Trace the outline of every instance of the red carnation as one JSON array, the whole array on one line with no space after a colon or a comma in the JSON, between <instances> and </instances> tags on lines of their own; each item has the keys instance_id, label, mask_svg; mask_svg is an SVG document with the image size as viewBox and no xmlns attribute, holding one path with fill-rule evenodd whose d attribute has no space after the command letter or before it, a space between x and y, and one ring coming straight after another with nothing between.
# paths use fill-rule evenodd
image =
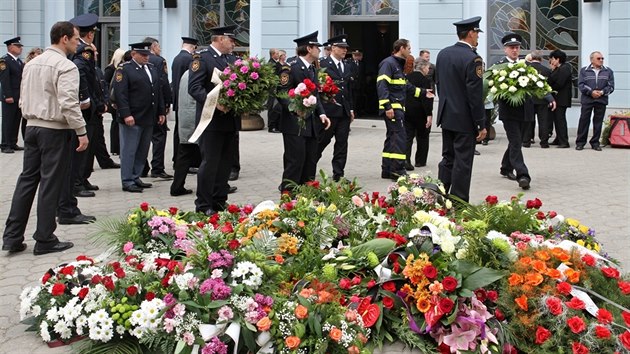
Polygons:
<instances>
[{"instance_id":1,"label":"red carnation","mask_svg":"<svg viewBox=\"0 0 630 354\"><path fill-rule=\"evenodd\" d=\"M556 289L557 289L559 293L566 295L570 294L572 287L569 283L565 282L561 282L556 285Z\"/></svg>"},{"instance_id":2,"label":"red carnation","mask_svg":"<svg viewBox=\"0 0 630 354\"><path fill-rule=\"evenodd\" d=\"M543 344L546 341L551 337L551 332L545 328L541 326L538 326L535 335L535 343L539 345Z\"/></svg>"},{"instance_id":3,"label":"red carnation","mask_svg":"<svg viewBox=\"0 0 630 354\"><path fill-rule=\"evenodd\" d=\"M624 311L622 312L622 316L626 325L626 326L630 326L630 312Z\"/></svg>"},{"instance_id":4,"label":"red carnation","mask_svg":"<svg viewBox=\"0 0 630 354\"><path fill-rule=\"evenodd\" d=\"M498 197L493 195L488 195L485 199L485 200L488 204L493 205L498 203Z\"/></svg>"},{"instance_id":5,"label":"red carnation","mask_svg":"<svg viewBox=\"0 0 630 354\"><path fill-rule=\"evenodd\" d=\"M92 264L94 264L94 260L91 258L84 255L80 255L76 257L76 261L88 261Z\"/></svg>"},{"instance_id":6,"label":"red carnation","mask_svg":"<svg viewBox=\"0 0 630 354\"><path fill-rule=\"evenodd\" d=\"M582 310L586 308L586 306L584 302L576 297L574 297L569 301L564 303L568 306L566 307L568 307L575 310Z\"/></svg>"},{"instance_id":7,"label":"red carnation","mask_svg":"<svg viewBox=\"0 0 630 354\"><path fill-rule=\"evenodd\" d=\"M505 318L505 316L502 311L498 308L496 309L494 314L498 321L503 321Z\"/></svg>"},{"instance_id":8,"label":"red carnation","mask_svg":"<svg viewBox=\"0 0 630 354\"><path fill-rule=\"evenodd\" d=\"M618 286L621 292L625 295L630 295L630 282L626 282L621 280L618 281Z\"/></svg>"},{"instance_id":9,"label":"red carnation","mask_svg":"<svg viewBox=\"0 0 630 354\"><path fill-rule=\"evenodd\" d=\"M619 271L616 268L612 267L602 267L601 270L605 277L611 278L618 279L620 275Z\"/></svg>"},{"instance_id":10,"label":"red carnation","mask_svg":"<svg viewBox=\"0 0 630 354\"><path fill-rule=\"evenodd\" d=\"M54 296L59 296L64 294L66 287L63 283L55 283L52 288L51 293Z\"/></svg>"},{"instance_id":11,"label":"red carnation","mask_svg":"<svg viewBox=\"0 0 630 354\"><path fill-rule=\"evenodd\" d=\"M69 276L72 276L74 272L75 268L74 266L70 265L69 265L60 269L59 273Z\"/></svg>"},{"instance_id":12,"label":"red carnation","mask_svg":"<svg viewBox=\"0 0 630 354\"><path fill-rule=\"evenodd\" d=\"M229 241L228 242L228 247L230 250L234 250L238 248L240 246L240 242L238 240L234 239Z\"/></svg>"},{"instance_id":13,"label":"red carnation","mask_svg":"<svg viewBox=\"0 0 630 354\"><path fill-rule=\"evenodd\" d=\"M387 291L393 292L393 293L397 291L395 282L389 281L382 284L382 289L383 289Z\"/></svg>"},{"instance_id":14,"label":"red carnation","mask_svg":"<svg viewBox=\"0 0 630 354\"><path fill-rule=\"evenodd\" d=\"M234 213L238 213L240 210L240 209L237 205L233 204L230 204L227 209L229 213L234 214Z\"/></svg>"},{"instance_id":15,"label":"red carnation","mask_svg":"<svg viewBox=\"0 0 630 354\"><path fill-rule=\"evenodd\" d=\"M578 316L573 316L575 317L572 317L567 320L567 324L572 332L576 334L577 334L585 330L586 328L584 320L582 318Z\"/></svg>"},{"instance_id":16,"label":"red carnation","mask_svg":"<svg viewBox=\"0 0 630 354\"><path fill-rule=\"evenodd\" d=\"M437 276L437 270L435 266L428 264L430 265L426 265L423 269L423 274L429 279L435 279Z\"/></svg>"},{"instance_id":17,"label":"red carnation","mask_svg":"<svg viewBox=\"0 0 630 354\"><path fill-rule=\"evenodd\" d=\"M140 209L145 212L148 211L149 207L149 204L146 202L142 202L140 205Z\"/></svg>"},{"instance_id":18,"label":"red carnation","mask_svg":"<svg viewBox=\"0 0 630 354\"><path fill-rule=\"evenodd\" d=\"M128 296L135 296L137 294L138 290L139 289L135 286L133 285L128 287L127 286L126 292Z\"/></svg>"},{"instance_id":19,"label":"red carnation","mask_svg":"<svg viewBox=\"0 0 630 354\"><path fill-rule=\"evenodd\" d=\"M619 339L622 344L626 349L630 350L630 330L626 330L623 334L619 335Z\"/></svg>"},{"instance_id":20,"label":"red carnation","mask_svg":"<svg viewBox=\"0 0 630 354\"><path fill-rule=\"evenodd\" d=\"M221 227L220 231L223 233L230 233L234 232L234 230L232 224L229 222L225 222L223 226Z\"/></svg>"},{"instance_id":21,"label":"red carnation","mask_svg":"<svg viewBox=\"0 0 630 354\"><path fill-rule=\"evenodd\" d=\"M598 322L604 324L608 324L612 322L613 320L613 316L611 312L603 308L600 308L597 313L597 318Z\"/></svg>"},{"instance_id":22,"label":"red carnation","mask_svg":"<svg viewBox=\"0 0 630 354\"><path fill-rule=\"evenodd\" d=\"M611 334L610 330L606 327L605 326L597 325L595 328L595 334L598 338L602 339L606 339L610 338Z\"/></svg>"},{"instance_id":23,"label":"red carnation","mask_svg":"<svg viewBox=\"0 0 630 354\"><path fill-rule=\"evenodd\" d=\"M78 294L79 299L83 300L86 297L89 292L89 288L87 287L82 287Z\"/></svg>"},{"instance_id":24,"label":"red carnation","mask_svg":"<svg viewBox=\"0 0 630 354\"><path fill-rule=\"evenodd\" d=\"M339 287L342 289L346 290L350 289L352 285L350 279L346 278L344 278L339 281Z\"/></svg>"},{"instance_id":25,"label":"red carnation","mask_svg":"<svg viewBox=\"0 0 630 354\"><path fill-rule=\"evenodd\" d=\"M485 302L487 298L487 293L485 289L481 288L475 290L474 293L478 300L482 302Z\"/></svg>"},{"instance_id":26,"label":"red carnation","mask_svg":"<svg viewBox=\"0 0 630 354\"><path fill-rule=\"evenodd\" d=\"M42 284L45 284L52 276L50 272L48 272L44 274L42 278Z\"/></svg>"},{"instance_id":27,"label":"red carnation","mask_svg":"<svg viewBox=\"0 0 630 354\"><path fill-rule=\"evenodd\" d=\"M573 342L572 346L572 350L573 354L587 354L589 353L589 349L585 346L582 344L578 342Z\"/></svg>"},{"instance_id":28,"label":"red carnation","mask_svg":"<svg viewBox=\"0 0 630 354\"><path fill-rule=\"evenodd\" d=\"M155 293L151 292L147 292L147 294L145 296L145 300L150 301L152 301L155 297Z\"/></svg>"},{"instance_id":29,"label":"red carnation","mask_svg":"<svg viewBox=\"0 0 630 354\"><path fill-rule=\"evenodd\" d=\"M552 314L556 316L562 313L563 312L562 301L559 299L555 297L549 297L545 302L549 310Z\"/></svg>"},{"instance_id":30,"label":"red carnation","mask_svg":"<svg viewBox=\"0 0 630 354\"><path fill-rule=\"evenodd\" d=\"M457 279L451 276L447 276L442 280L442 284L444 289L449 292L454 292L458 285L458 283Z\"/></svg>"},{"instance_id":31,"label":"red carnation","mask_svg":"<svg viewBox=\"0 0 630 354\"><path fill-rule=\"evenodd\" d=\"M448 297L440 299L438 306L438 308L443 314L447 314L451 312L454 306L454 301Z\"/></svg>"},{"instance_id":32,"label":"red carnation","mask_svg":"<svg viewBox=\"0 0 630 354\"><path fill-rule=\"evenodd\" d=\"M300 92L300 95L303 97L309 97L311 94L310 90L304 90Z\"/></svg>"},{"instance_id":33,"label":"red carnation","mask_svg":"<svg viewBox=\"0 0 630 354\"><path fill-rule=\"evenodd\" d=\"M487 292L487 296L490 301L495 302L498 300L498 292L494 290L491 290Z\"/></svg>"},{"instance_id":34,"label":"red carnation","mask_svg":"<svg viewBox=\"0 0 630 354\"><path fill-rule=\"evenodd\" d=\"M383 305L383 307L388 308L386 309L391 309L394 305L394 300L390 297L389 297L385 296L387 297L383 297L382 301Z\"/></svg>"},{"instance_id":35,"label":"red carnation","mask_svg":"<svg viewBox=\"0 0 630 354\"><path fill-rule=\"evenodd\" d=\"M357 275L358 276L354 276L351 281L352 285L359 285L361 283L362 279L361 277Z\"/></svg>"},{"instance_id":36,"label":"red carnation","mask_svg":"<svg viewBox=\"0 0 630 354\"><path fill-rule=\"evenodd\" d=\"M593 267L596 263L596 258L589 254L587 254L582 257L582 261L587 265Z\"/></svg>"}]
</instances>

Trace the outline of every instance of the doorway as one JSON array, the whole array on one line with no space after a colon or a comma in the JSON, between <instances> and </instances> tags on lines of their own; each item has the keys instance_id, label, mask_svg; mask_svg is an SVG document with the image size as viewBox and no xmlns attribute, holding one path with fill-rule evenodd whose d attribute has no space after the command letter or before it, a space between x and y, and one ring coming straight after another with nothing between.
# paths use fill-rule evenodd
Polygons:
<instances>
[{"instance_id":1,"label":"doorway","mask_svg":"<svg viewBox=\"0 0 630 354\"><path fill-rule=\"evenodd\" d=\"M361 22L355 21L331 22L331 36L338 35L343 33L347 34L350 47L347 57L352 58L351 52L356 49L360 50L363 54L362 60L364 68L361 74L360 81L361 92L358 94L362 96L361 102L366 102L359 107L355 107L355 112L359 118L378 118L378 97L376 91L376 80L378 73L378 65L382 60L391 55L393 44L399 37L398 21Z\"/></svg>"}]
</instances>

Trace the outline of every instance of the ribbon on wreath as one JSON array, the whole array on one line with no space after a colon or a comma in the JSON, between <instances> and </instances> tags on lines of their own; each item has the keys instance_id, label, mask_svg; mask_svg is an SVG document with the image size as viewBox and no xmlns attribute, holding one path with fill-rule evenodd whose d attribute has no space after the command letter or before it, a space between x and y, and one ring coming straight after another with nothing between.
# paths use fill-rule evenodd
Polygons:
<instances>
[{"instance_id":1,"label":"ribbon on wreath","mask_svg":"<svg viewBox=\"0 0 630 354\"><path fill-rule=\"evenodd\" d=\"M214 88L207 94L202 111L199 123L196 128L189 140L190 143L195 143L199 138L205 130L210 123L212 119L218 102L219 96L221 90L222 84L220 77L221 72L215 67L211 79L211 83L215 84Z\"/></svg>"},{"instance_id":2,"label":"ribbon on wreath","mask_svg":"<svg viewBox=\"0 0 630 354\"><path fill-rule=\"evenodd\" d=\"M205 343L209 341L214 337L224 334L228 335L234 342L234 349L233 354L237 354L241 328L241 325L235 322L230 323L212 324L201 324L198 326L200 334ZM194 345L191 353L199 353L200 349L199 345ZM175 353L178 353L177 349Z\"/></svg>"}]
</instances>

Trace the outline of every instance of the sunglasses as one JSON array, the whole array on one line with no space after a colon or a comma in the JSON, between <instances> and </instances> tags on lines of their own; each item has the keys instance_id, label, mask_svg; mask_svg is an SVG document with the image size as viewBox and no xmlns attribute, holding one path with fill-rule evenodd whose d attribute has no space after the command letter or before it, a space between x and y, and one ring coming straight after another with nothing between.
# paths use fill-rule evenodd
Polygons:
<instances>
[{"instance_id":1,"label":"sunglasses","mask_svg":"<svg viewBox=\"0 0 630 354\"><path fill-rule=\"evenodd\" d=\"M602 57L598 57L594 59L598 60L604 60L604 58Z\"/></svg>"}]
</instances>

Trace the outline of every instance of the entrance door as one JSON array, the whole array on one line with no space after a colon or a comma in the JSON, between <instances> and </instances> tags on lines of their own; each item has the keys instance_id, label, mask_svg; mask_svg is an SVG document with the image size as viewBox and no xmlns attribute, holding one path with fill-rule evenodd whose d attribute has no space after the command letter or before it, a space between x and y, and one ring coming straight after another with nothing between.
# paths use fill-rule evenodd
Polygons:
<instances>
[{"instance_id":1,"label":"entrance door","mask_svg":"<svg viewBox=\"0 0 630 354\"><path fill-rule=\"evenodd\" d=\"M360 117L378 117L378 99L376 91L376 79L378 72L378 66L381 61L391 54L394 42L399 38L398 23L394 21L362 22L353 21L351 22L331 22L331 36L344 33L348 35L348 41L350 45L350 49L347 56L351 59L351 52L358 48L363 53L364 75L361 79L362 88L360 94L364 99L358 101L366 103L360 107L355 107L355 112Z\"/></svg>"}]
</instances>

